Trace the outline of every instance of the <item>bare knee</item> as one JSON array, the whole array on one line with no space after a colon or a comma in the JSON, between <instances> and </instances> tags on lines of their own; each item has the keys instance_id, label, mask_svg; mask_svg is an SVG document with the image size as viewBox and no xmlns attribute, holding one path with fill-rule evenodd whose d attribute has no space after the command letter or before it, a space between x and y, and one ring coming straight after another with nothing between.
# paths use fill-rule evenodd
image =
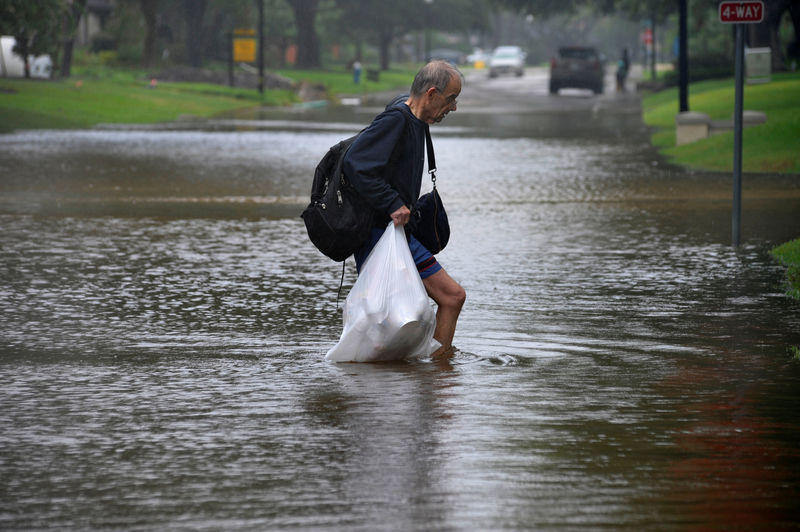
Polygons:
<instances>
[{"instance_id":1,"label":"bare knee","mask_svg":"<svg viewBox=\"0 0 800 532\"><path fill-rule=\"evenodd\" d=\"M428 293L440 308L444 308L451 309L456 312L459 312L465 302L466 294L462 286L450 277L444 269L422 281Z\"/></svg>"},{"instance_id":2,"label":"bare knee","mask_svg":"<svg viewBox=\"0 0 800 532\"><path fill-rule=\"evenodd\" d=\"M447 307L456 311L460 311L464 304L466 299L466 293L463 287L459 284L453 281L451 285L447 287L447 289L443 295L442 300L438 302L439 305Z\"/></svg>"},{"instance_id":3,"label":"bare knee","mask_svg":"<svg viewBox=\"0 0 800 532\"><path fill-rule=\"evenodd\" d=\"M463 306L465 302L466 298L466 293L464 289L460 284L456 284L457 288L453 294L453 298L454 306L460 310Z\"/></svg>"}]
</instances>

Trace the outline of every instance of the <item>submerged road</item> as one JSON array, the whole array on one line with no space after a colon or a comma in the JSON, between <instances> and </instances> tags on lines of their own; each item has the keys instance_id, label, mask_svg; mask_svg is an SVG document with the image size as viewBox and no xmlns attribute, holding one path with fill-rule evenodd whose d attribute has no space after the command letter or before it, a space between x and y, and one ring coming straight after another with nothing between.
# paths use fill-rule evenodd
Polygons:
<instances>
[{"instance_id":1,"label":"submerged road","mask_svg":"<svg viewBox=\"0 0 800 532\"><path fill-rule=\"evenodd\" d=\"M790 361L789 348L800 345L800 307L782 292L783 269L768 256L769 247L800 235L800 185L794 176L748 175L745 181L742 248L730 248L730 177L670 167L651 148L635 94L567 92L550 97L542 70L530 69L523 78L488 79L469 73L458 111L434 128L439 184L453 232L439 259L468 292L451 359L384 365L326 363L323 358L342 332L335 301L342 268L313 249L298 215L307 197L315 164L329 146L367 124L380 104L313 110L263 110L211 120L143 127L117 126L85 131L35 131L0 136L0 474L0 530L363 530L790 529L798 525L800 365ZM344 290L356 280L352 262L347 265Z\"/></svg>"}]
</instances>

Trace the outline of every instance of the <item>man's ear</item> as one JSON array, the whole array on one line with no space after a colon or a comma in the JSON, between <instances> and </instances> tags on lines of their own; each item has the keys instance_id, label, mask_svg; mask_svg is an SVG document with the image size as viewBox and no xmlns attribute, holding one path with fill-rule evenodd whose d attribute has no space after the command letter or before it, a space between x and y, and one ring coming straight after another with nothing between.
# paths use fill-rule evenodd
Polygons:
<instances>
[{"instance_id":1,"label":"man's ear","mask_svg":"<svg viewBox=\"0 0 800 532\"><path fill-rule=\"evenodd\" d=\"M430 97L431 96L437 91L436 87L430 87L426 90L425 94Z\"/></svg>"}]
</instances>

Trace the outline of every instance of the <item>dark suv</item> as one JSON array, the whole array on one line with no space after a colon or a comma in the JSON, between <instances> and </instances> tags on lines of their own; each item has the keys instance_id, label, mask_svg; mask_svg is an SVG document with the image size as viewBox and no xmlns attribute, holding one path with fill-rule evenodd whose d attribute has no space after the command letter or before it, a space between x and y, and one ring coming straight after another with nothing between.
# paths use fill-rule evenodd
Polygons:
<instances>
[{"instance_id":1,"label":"dark suv","mask_svg":"<svg viewBox=\"0 0 800 532\"><path fill-rule=\"evenodd\" d=\"M559 48L557 56L552 58L550 68L549 93L556 94L560 88L578 88L589 89L598 94L603 93L604 81L604 59L595 48L571 46Z\"/></svg>"}]
</instances>

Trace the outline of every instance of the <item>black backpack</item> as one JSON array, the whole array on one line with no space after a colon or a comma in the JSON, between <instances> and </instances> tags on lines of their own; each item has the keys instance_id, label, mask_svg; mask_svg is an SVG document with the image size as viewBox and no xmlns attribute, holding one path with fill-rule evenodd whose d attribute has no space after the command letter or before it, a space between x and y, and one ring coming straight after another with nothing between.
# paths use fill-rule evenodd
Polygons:
<instances>
[{"instance_id":1,"label":"black backpack","mask_svg":"<svg viewBox=\"0 0 800 532\"><path fill-rule=\"evenodd\" d=\"M324 254L335 261L343 261L361 247L370 235L373 219L373 210L348 181L342 170L343 161L348 149L359 135L355 135L332 146L318 164L315 170L311 193L311 201L301 215L312 243Z\"/></svg>"},{"instance_id":2,"label":"black backpack","mask_svg":"<svg viewBox=\"0 0 800 532\"><path fill-rule=\"evenodd\" d=\"M345 155L360 133L341 141L331 147L316 167L312 186L310 203L301 214L311 241L322 253L335 261L343 261L353 254L368 240L373 224L373 210L355 189L344 174L342 168ZM433 253L438 253L446 244L450 234L446 215L435 185L435 158L428 126L425 129L429 172L432 178L434 190L419 199L418 208L413 209L411 222L409 227L417 238ZM407 97L401 95L387 109Z\"/></svg>"}]
</instances>

